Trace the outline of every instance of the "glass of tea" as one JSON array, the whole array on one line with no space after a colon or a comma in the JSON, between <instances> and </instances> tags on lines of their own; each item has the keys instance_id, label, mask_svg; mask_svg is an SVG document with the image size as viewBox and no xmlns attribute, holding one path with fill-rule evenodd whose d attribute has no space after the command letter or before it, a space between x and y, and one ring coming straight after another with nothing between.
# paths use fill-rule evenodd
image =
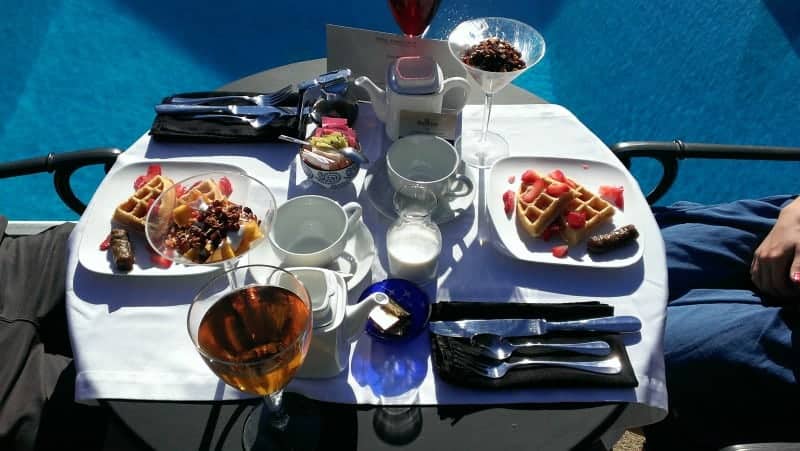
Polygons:
<instances>
[{"instance_id":1,"label":"glass of tea","mask_svg":"<svg viewBox=\"0 0 800 451\"><path fill-rule=\"evenodd\" d=\"M427 30L440 5L441 0L389 0L388 2L396 22L405 36L412 38L417 38L422 37Z\"/></svg>"},{"instance_id":2,"label":"glass of tea","mask_svg":"<svg viewBox=\"0 0 800 451\"><path fill-rule=\"evenodd\" d=\"M250 413L244 425L243 442L246 449L252 449L254 444L272 441L264 437L273 433L286 430L290 419L283 405L283 390L302 364L308 351L312 333L312 314L309 294L298 278L283 269L267 265L244 265L225 271L206 283L197 293L190 307L187 320L188 333L196 349L209 368L227 384L241 391L262 396L264 401Z\"/></svg>"}]
</instances>

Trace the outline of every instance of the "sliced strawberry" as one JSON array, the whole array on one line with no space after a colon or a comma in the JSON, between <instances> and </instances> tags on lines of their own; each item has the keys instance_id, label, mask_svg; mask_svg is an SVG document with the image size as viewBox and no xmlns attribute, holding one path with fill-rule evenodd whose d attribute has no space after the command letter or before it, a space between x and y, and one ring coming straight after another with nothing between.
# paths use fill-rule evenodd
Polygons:
<instances>
[{"instance_id":1,"label":"sliced strawberry","mask_svg":"<svg viewBox=\"0 0 800 451\"><path fill-rule=\"evenodd\" d=\"M515 182L516 178L514 175L512 175L507 178L509 184L513 184Z\"/></svg>"},{"instance_id":2,"label":"sliced strawberry","mask_svg":"<svg viewBox=\"0 0 800 451\"><path fill-rule=\"evenodd\" d=\"M566 257L568 250L568 245L558 245L560 246L555 246L551 248L552 255L558 258L562 258Z\"/></svg>"},{"instance_id":3,"label":"sliced strawberry","mask_svg":"<svg viewBox=\"0 0 800 451\"><path fill-rule=\"evenodd\" d=\"M566 221L569 227L575 229L579 229L584 227L586 223L586 212L570 211L566 215Z\"/></svg>"},{"instance_id":4,"label":"sliced strawberry","mask_svg":"<svg viewBox=\"0 0 800 451\"><path fill-rule=\"evenodd\" d=\"M555 197L559 197L564 194L570 191L571 188L565 183L553 183L547 187L546 193L550 195Z\"/></svg>"},{"instance_id":5,"label":"sliced strawberry","mask_svg":"<svg viewBox=\"0 0 800 451\"><path fill-rule=\"evenodd\" d=\"M522 174L521 179L524 183L528 184L532 184L533 183L537 180L541 178L540 175L533 170L532 169L528 169Z\"/></svg>"},{"instance_id":6,"label":"sliced strawberry","mask_svg":"<svg viewBox=\"0 0 800 451\"><path fill-rule=\"evenodd\" d=\"M150 258L151 262L156 266L160 268L166 269L170 267L172 263L172 261L160 255L155 253L151 253Z\"/></svg>"},{"instance_id":7,"label":"sliced strawberry","mask_svg":"<svg viewBox=\"0 0 800 451\"><path fill-rule=\"evenodd\" d=\"M506 214L510 216L513 211L514 207L515 194L513 190L508 190L504 192L502 197L504 206L504 210Z\"/></svg>"},{"instance_id":8,"label":"sliced strawberry","mask_svg":"<svg viewBox=\"0 0 800 451\"><path fill-rule=\"evenodd\" d=\"M162 169L160 164L150 164L148 167L147 171L147 175L154 176L163 174L162 173Z\"/></svg>"},{"instance_id":9,"label":"sliced strawberry","mask_svg":"<svg viewBox=\"0 0 800 451\"><path fill-rule=\"evenodd\" d=\"M526 190L522 196L522 200L526 203L531 203L544 191L546 183L543 179L537 179L533 184L528 186Z\"/></svg>"},{"instance_id":10,"label":"sliced strawberry","mask_svg":"<svg viewBox=\"0 0 800 451\"><path fill-rule=\"evenodd\" d=\"M560 182L566 183L566 178L563 172L559 169L555 169L549 173L548 176L553 179Z\"/></svg>"},{"instance_id":11,"label":"sliced strawberry","mask_svg":"<svg viewBox=\"0 0 800 451\"><path fill-rule=\"evenodd\" d=\"M623 186L615 186L601 185L598 190L599 195L603 198L617 206L620 209L624 209Z\"/></svg>"},{"instance_id":12,"label":"sliced strawberry","mask_svg":"<svg viewBox=\"0 0 800 451\"><path fill-rule=\"evenodd\" d=\"M223 176L219 180L218 184L220 189L223 194L227 197L232 193L233 189L232 185L230 181L227 177Z\"/></svg>"},{"instance_id":13,"label":"sliced strawberry","mask_svg":"<svg viewBox=\"0 0 800 451\"><path fill-rule=\"evenodd\" d=\"M544 230L541 236L544 241L549 241L550 238L555 235L558 234L561 229L561 225L557 222L553 222Z\"/></svg>"},{"instance_id":14,"label":"sliced strawberry","mask_svg":"<svg viewBox=\"0 0 800 451\"><path fill-rule=\"evenodd\" d=\"M109 249L110 245L111 238L111 234L109 234L101 243L99 247L100 251L106 251Z\"/></svg>"},{"instance_id":15,"label":"sliced strawberry","mask_svg":"<svg viewBox=\"0 0 800 451\"><path fill-rule=\"evenodd\" d=\"M567 180L563 183L566 183L569 187L574 189L577 188L577 185L573 180L569 179L565 179Z\"/></svg>"},{"instance_id":16,"label":"sliced strawberry","mask_svg":"<svg viewBox=\"0 0 800 451\"><path fill-rule=\"evenodd\" d=\"M176 197L180 198L182 196L187 192L186 187L180 184L177 184L175 187L175 193Z\"/></svg>"},{"instance_id":17,"label":"sliced strawberry","mask_svg":"<svg viewBox=\"0 0 800 451\"><path fill-rule=\"evenodd\" d=\"M144 175L139 175L135 180L133 186L135 190L138 190L143 186L151 179L152 179L152 176Z\"/></svg>"}]
</instances>

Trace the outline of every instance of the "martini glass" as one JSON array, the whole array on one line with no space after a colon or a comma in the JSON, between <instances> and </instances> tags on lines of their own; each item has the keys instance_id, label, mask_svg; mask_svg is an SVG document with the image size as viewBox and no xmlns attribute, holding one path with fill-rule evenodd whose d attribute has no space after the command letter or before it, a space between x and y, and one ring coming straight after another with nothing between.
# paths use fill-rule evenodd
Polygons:
<instances>
[{"instance_id":1,"label":"martini glass","mask_svg":"<svg viewBox=\"0 0 800 451\"><path fill-rule=\"evenodd\" d=\"M303 363L310 346L312 331L312 314L309 294L299 279L283 269L267 265L241 265L215 277L199 289L189 309L187 323L189 335L198 353L210 369L228 385L238 390L263 397L263 402L252 410L245 421L242 437L243 448L249 450L265 446L285 447L290 418L284 409L283 390ZM238 280L238 286L231 286L229 280Z\"/></svg>"},{"instance_id":2,"label":"martini glass","mask_svg":"<svg viewBox=\"0 0 800 451\"><path fill-rule=\"evenodd\" d=\"M453 56L460 61L470 75L480 86L485 95L482 128L478 130L466 130L457 140L456 147L460 149L462 158L466 165L482 169L489 168L499 159L509 155L509 145L503 136L489 130L493 95L500 91L521 74L535 65L541 60L545 52L545 41L539 32L528 25L513 19L494 17L485 17L466 21L459 24L450 34L448 40L449 48ZM484 70L466 63L463 58L470 48L490 38L498 38L509 43L521 53L521 59L525 64L524 68L503 72Z\"/></svg>"},{"instance_id":3,"label":"martini glass","mask_svg":"<svg viewBox=\"0 0 800 451\"><path fill-rule=\"evenodd\" d=\"M405 36L411 38L419 38L423 36L428 29L431 22L439 7L441 0L387 0L391 9L396 22Z\"/></svg>"},{"instance_id":4,"label":"martini glass","mask_svg":"<svg viewBox=\"0 0 800 451\"><path fill-rule=\"evenodd\" d=\"M254 249L264 244L276 211L276 202L270 189L258 180L244 173L219 171L199 174L177 182L163 192L153 201L145 217L145 233L150 247L162 257L179 264L192 265L215 266L229 270L235 267L241 259ZM230 285L236 285L236 281L231 278Z\"/></svg>"}]
</instances>

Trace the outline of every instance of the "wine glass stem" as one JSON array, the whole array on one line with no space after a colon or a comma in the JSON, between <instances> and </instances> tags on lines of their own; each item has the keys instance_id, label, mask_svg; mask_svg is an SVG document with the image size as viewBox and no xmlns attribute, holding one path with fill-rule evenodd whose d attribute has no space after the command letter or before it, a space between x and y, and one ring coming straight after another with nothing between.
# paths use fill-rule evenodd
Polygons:
<instances>
[{"instance_id":1,"label":"wine glass stem","mask_svg":"<svg viewBox=\"0 0 800 451\"><path fill-rule=\"evenodd\" d=\"M265 407L269 413L270 425L276 429L282 431L287 428L289 421L289 416L286 412L283 405L283 390L279 390L275 392L263 397Z\"/></svg>"},{"instance_id":2,"label":"wine glass stem","mask_svg":"<svg viewBox=\"0 0 800 451\"><path fill-rule=\"evenodd\" d=\"M489 125L493 98L493 94L485 93L485 98L483 114L483 120L481 134L481 142L486 141Z\"/></svg>"}]
</instances>

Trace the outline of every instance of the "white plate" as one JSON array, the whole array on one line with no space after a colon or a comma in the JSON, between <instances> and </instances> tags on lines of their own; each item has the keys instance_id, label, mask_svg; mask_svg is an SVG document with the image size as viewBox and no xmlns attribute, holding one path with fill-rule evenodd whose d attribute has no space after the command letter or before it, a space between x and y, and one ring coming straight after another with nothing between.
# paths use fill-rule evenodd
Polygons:
<instances>
[{"instance_id":1,"label":"white plate","mask_svg":"<svg viewBox=\"0 0 800 451\"><path fill-rule=\"evenodd\" d=\"M366 225L362 221L358 221L358 225L355 232L348 240L342 254L324 268L354 275L350 277L344 276L349 290L358 286L370 272L376 253L373 236ZM267 244L251 251L249 255L251 264L265 264L283 267L282 261L273 251L271 246L267 240Z\"/></svg>"},{"instance_id":2,"label":"white plate","mask_svg":"<svg viewBox=\"0 0 800 451\"><path fill-rule=\"evenodd\" d=\"M553 157L508 157L497 162L490 171L488 178L487 197L487 208L499 239L494 241L499 249L520 260L563 265L611 268L625 267L639 261L643 252L643 241L640 237L636 242L604 254L589 254L586 250L585 240L571 247L566 258L558 258L552 255L552 247L565 243L557 235L548 241L529 236L516 222L516 209L510 217L505 214L502 198L503 193L508 190L517 191L521 182L521 174L527 169L533 169L543 175L555 169L561 169L566 175L596 194L600 185L622 186L625 193L633 193L637 188L633 180L620 169L602 162L594 161ZM628 224L636 224L636 218L644 217L649 211L649 206L644 202L636 202L634 196L625 196L625 210L616 209L611 223L599 226L595 234L605 233ZM512 175L515 179L512 184L508 180Z\"/></svg>"},{"instance_id":3,"label":"white plate","mask_svg":"<svg viewBox=\"0 0 800 451\"><path fill-rule=\"evenodd\" d=\"M143 162L135 162L122 167L107 176L94 195L91 208L87 210L89 215L86 219L86 223L78 250L78 259L82 266L91 271L102 274L132 276L177 276L207 273L220 268L213 266L191 266L174 263L167 269L154 266L150 260L150 252L144 234L130 232L130 236L135 256L135 263L132 270L128 272L118 271L114 266L110 251L100 251L99 246L109 233L112 226L112 217L116 206L124 201L134 192L133 183L137 177L146 173L148 165L159 164L162 168L162 174L176 182L194 175L215 171L244 172L240 167L227 164L190 161L150 160Z\"/></svg>"}]
</instances>

